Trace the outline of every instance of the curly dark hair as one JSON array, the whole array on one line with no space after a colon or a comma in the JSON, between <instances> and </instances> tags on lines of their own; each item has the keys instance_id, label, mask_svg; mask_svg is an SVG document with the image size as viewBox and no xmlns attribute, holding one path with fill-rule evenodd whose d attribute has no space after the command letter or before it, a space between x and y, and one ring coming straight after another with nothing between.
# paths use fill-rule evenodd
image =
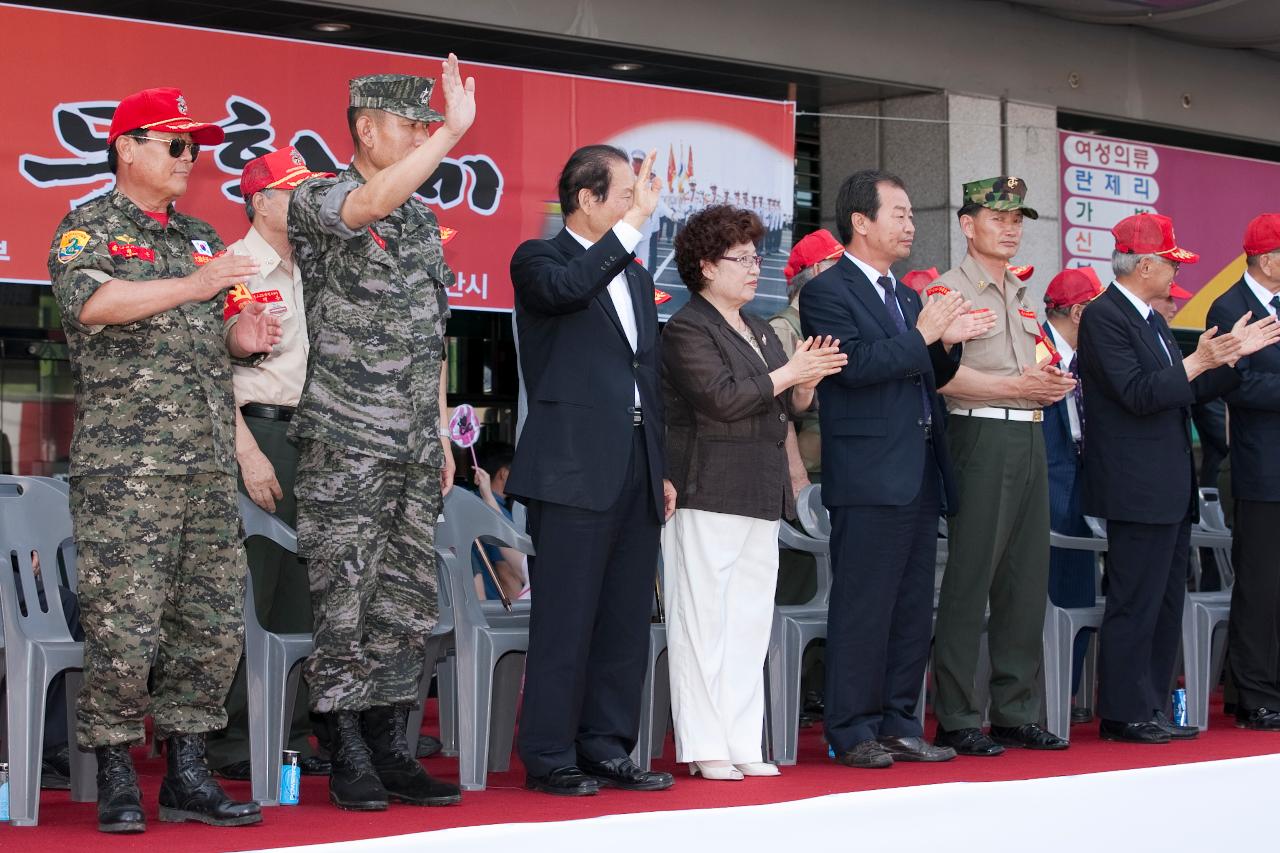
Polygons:
<instances>
[{"instance_id":1,"label":"curly dark hair","mask_svg":"<svg viewBox=\"0 0 1280 853\"><path fill-rule=\"evenodd\" d=\"M764 226L755 212L722 204L710 206L690 217L684 228L675 238L676 263L681 280L692 293L700 292L706 286L701 267L702 261L717 262L731 247L748 242L756 244L764 237Z\"/></svg>"}]
</instances>

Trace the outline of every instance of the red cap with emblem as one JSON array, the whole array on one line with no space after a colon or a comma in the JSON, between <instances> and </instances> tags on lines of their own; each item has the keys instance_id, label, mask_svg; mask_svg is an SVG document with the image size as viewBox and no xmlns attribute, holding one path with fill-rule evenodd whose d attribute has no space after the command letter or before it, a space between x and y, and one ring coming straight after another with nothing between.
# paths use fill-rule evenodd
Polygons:
<instances>
[{"instance_id":1,"label":"red cap with emblem","mask_svg":"<svg viewBox=\"0 0 1280 853\"><path fill-rule=\"evenodd\" d=\"M1153 213L1140 213L1122 219L1112 229L1116 251L1127 254L1154 254L1179 263L1191 264L1199 260L1198 254L1177 246L1172 220L1165 216Z\"/></svg>"},{"instance_id":2,"label":"red cap with emblem","mask_svg":"<svg viewBox=\"0 0 1280 853\"><path fill-rule=\"evenodd\" d=\"M307 166L301 154L291 145L251 160L243 169L240 184L241 194L244 199L250 199L253 194L268 189L294 189L307 179L315 177L333 177L333 173L312 172Z\"/></svg>"},{"instance_id":3,"label":"red cap with emblem","mask_svg":"<svg viewBox=\"0 0 1280 853\"><path fill-rule=\"evenodd\" d=\"M788 282L799 272L822 261L837 258L844 252L844 248L827 229L820 229L807 235L795 244L791 252L784 270L784 276Z\"/></svg>"},{"instance_id":4,"label":"red cap with emblem","mask_svg":"<svg viewBox=\"0 0 1280 853\"><path fill-rule=\"evenodd\" d=\"M1074 305L1088 302L1097 297L1102 290L1096 275L1091 275L1083 269L1069 268L1057 274L1048 285L1044 299L1047 308L1067 308Z\"/></svg>"},{"instance_id":5,"label":"red cap with emblem","mask_svg":"<svg viewBox=\"0 0 1280 853\"><path fill-rule=\"evenodd\" d=\"M1280 248L1280 214L1272 213L1264 213L1251 220L1247 227L1244 239L1243 249L1247 256L1252 256L1270 253Z\"/></svg>"},{"instance_id":6,"label":"red cap with emblem","mask_svg":"<svg viewBox=\"0 0 1280 853\"><path fill-rule=\"evenodd\" d=\"M132 130L139 129L175 133L190 133L194 142L201 145L217 145L226 138L223 129L215 124L199 122L188 117L186 100L178 88L154 88L141 91L128 96L119 103L113 116L108 137L108 147L121 135Z\"/></svg>"}]
</instances>

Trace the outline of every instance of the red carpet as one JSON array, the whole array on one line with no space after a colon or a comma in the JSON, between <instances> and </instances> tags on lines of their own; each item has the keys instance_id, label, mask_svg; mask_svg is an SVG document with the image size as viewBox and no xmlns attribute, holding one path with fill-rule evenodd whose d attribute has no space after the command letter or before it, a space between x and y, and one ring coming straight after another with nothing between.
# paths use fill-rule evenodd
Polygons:
<instances>
[{"instance_id":1,"label":"red carpet","mask_svg":"<svg viewBox=\"0 0 1280 853\"><path fill-rule=\"evenodd\" d=\"M836 793L961 781L1002 781L1087 773L1280 753L1280 735L1237 730L1221 712L1220 699L1211 729L1197 740L1160 746L1125 745L1100 741L1096 724L1075 726L1071 748L1061 754L1011 750L995 759L962 758L941 765L902 764L885 771L858 771L829 762L819 726L801 731L801 764L784 769L782 777L729 783L690 779L685 765L674 765L671 740L654 768L677 772L677 784L671 791L645 794L609 791L587 798L557 798L523 791L523 770L515 760L511 771L491 776L488 791L465 793L462 805L443 808L420 808L393 805L388 812L367 815L339 811L328 804L325 778L303 778L301 806L265 809L264 823L256 827L216 829L194 824L159 824L154 804L164 763L136 754L148 816L148 831L141 836L113 837L97 833L94 804L71 803L66 792L43 792L39 828L18 828L0 824L0 849L8 853L69 853L86 844L98 850L231 851L380 837L479 824L567 820L621 813L753 805L807 798ZM456 759L431 758L425 764L434 775L456 780ZM233 796L248 798L249 783L225 783Z\"/></svg>"}]
</instances>

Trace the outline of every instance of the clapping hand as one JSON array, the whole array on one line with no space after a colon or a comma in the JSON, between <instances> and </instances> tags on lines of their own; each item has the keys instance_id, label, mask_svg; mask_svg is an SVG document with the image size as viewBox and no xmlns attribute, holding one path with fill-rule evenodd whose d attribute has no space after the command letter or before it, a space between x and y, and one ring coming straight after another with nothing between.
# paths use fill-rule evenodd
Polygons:
<instances>
[{"instance_id":1,"label":"clapping hand","mask_svg":"<svg viewBox=\"0 0 1280 853\"><path fill-rule=\"evenodd\" d=\"M1018 395L1032 400L1042 406L1050 405L1063 398L1074 389L1076 382L1072 376L1051 365L1052 356L1047 356L1032 367L1025 368L1018 381L1019 387Z\"/></svg>"},{"instance_id":2,"label":"clapping hand","mask_svg":"<svg viewBox=\"0 0 1280 853\"><path fill-rule=\"evenodd\" d=\"M977 338L989 332L994 328L996 321L996 316L995 312L985 309L976 310L966 309L956 316L943 332L941 339L945 345L950 346Z\"/></svg>"},{"instance_id":3,"label":"clapping hand","mask_svg":"<svg viewBox=\"0 0 1280 853\"><path fill-rule=\"evenodd\" d=\"M1280 341L1280 323L1276 317L1269 315L1255 323L1247 323L1252 316L1251 312L1247 312L1234 325L1231 334L1240 341L1240 357L1248 356L1264 348Z\"/></svg>"},{"instance_id":4,"label":"clapping hand","mask_svg":"<svg viewBox=\"0 0 1280 853\"><path fill-rule=\"evenodd\" d=\"M839 349L840 341L828 336L822 338L814 336L799 342L787 366L793 374L796 386L805 389L813 389L824 377L840 372L848 361L848 356Z\"/></svg>"},{"instance_id":5,"label":"clapping hand","mask_svg":"<svg viewBox=\"0 0 1280 853\"><path fill-rule=\"evenodd\" d=\"M941 339L954 322L968 310L971 304L957 291L951 291L945 294L927 299L916 321L916 328L924 339L925 345L930 345Z\"/></svg>"}]
</instances>

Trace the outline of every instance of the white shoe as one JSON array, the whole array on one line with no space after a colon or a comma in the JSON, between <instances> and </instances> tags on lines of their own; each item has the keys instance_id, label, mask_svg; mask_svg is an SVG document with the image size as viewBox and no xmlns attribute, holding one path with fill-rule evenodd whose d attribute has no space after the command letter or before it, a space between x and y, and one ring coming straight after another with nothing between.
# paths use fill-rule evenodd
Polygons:
<instances>
[{"instance_id":1,"label":"white shoe","mask_svg":"<svg viewBox=\"0 0 1280 853\"><path fill-rule=\"evenodd\" d=\"M744 776L777 776L781 775L779 768L775 764L764 762L750 762L752 763L735 764L734 767Z\"/></svg>"},{"instance_id":2,"label":"white shoe","mask_svg":"<svg viewBox=\"0 0 1280 853\"><path fill-rule=\"evenodd\" d=\"M702 762L694 761L689 764L691 777L701 774L705 779L720 781L739 781L744 778L743 773L726 761L706 761Z\"/></svg>"}]
</instances>

